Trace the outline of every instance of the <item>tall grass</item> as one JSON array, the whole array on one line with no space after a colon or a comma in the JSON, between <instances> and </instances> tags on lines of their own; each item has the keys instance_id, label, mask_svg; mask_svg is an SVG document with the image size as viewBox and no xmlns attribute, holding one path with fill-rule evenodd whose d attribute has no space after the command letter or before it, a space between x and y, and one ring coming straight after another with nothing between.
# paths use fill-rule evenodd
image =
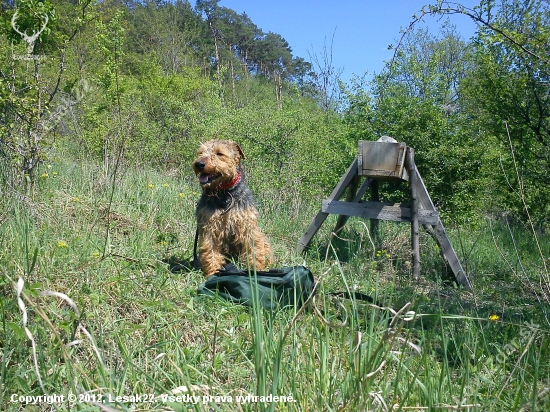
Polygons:
<instances>
[{"instance_id":1,"label":"tall grass","mask_svg":"<svg viewBox=\"0 0 550 412\"><path fill-rule=\"evenodd\" d=\"M530 231L495 218L475 232L450 231L454 244L462 244L462 260L475 287L475 295L463 292L441 279L446 270L430 236L422 237L422 280L415 284L410 274L407 226L381 223L382 246L375 248L365 224L352 218L343 232L329 244L332 216L319 233L308 257L295 255L296 244L321 202L278 193L259 193L262 225L272 240L278 267L305 263L320 281L316 296L304 307L268 312L255 305L250 309L195 293L203 278L202 273L172 274L161 260L169 256L191 257L194 232L194 205L200 190L183 175L126 169L116 179L116 189L94 164L59 162L47 167L36 191L25 198L10 192L0 202L9 215L0 227L1 376L0 409L5 410L86 410L351 411L495 411L546 410L550 408L550 388L548 304L538 299L526 285L536 285L541 269L539 252L529 246ZM352 299L336 300L328 295L329 291L361 291L375 297L376 304ZM66 400L49 406L44 398L35 405L25 404L23 396L64 395ZM542 254L550 253L549 237L538 238ZM67 402L68 393L77 395L77 403Z\"/></svg>"}]
</instances>

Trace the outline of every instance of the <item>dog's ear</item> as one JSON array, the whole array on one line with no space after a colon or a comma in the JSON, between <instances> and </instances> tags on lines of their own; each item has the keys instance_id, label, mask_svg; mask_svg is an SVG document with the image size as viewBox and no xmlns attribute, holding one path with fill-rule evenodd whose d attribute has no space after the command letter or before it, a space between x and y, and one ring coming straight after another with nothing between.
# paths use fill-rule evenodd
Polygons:
<instances>
[{"instance_id":1,"label":"dog's ear","mask_svg":"<svg viewBox=\"0 0 550 412\"><path fill-rule=\"evenodd\" d=\"M241 159L245 159L245 157L244 153L242 149L238 144L234 142L234 146L235 150L239 153Z\"/></svg>"}]
</instances>

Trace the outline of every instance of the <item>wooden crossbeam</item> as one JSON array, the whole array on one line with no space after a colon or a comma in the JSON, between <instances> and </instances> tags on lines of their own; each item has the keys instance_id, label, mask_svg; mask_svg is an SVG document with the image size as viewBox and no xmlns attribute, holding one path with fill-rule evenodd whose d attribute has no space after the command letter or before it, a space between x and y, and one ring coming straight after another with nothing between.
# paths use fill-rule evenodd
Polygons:
<instances>
[{"instance_id":1,"label":"wooden crossbeam","mask_svg":"<svg viewBox=\"0 0 550 412\"><path fill-rule=\"evenodd\" d=\"M334 214L372 219L385 220L410 223L412 220L411 208L399 204L394 204L382 202L375 202L369 201L357 203L341 201L331 201L327 199L322 201L321 212L329 214ZM419 217L418 219L420 224L436 225L439 220L439 212L432 210L419 210Z\"/></svg>"}]
</instances>

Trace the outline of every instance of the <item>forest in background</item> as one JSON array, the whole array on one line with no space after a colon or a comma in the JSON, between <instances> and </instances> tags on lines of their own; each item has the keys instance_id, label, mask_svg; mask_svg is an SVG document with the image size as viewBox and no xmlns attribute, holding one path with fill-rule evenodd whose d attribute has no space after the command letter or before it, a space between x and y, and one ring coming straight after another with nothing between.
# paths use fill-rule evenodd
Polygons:
<instances>
[{"instance_id":1,"label":"forest in background","mask_svg":"<svg viewBox=\"0 0 550 412\"><path fill-rule=\"evenodd\" d=\"M550 71L550 6L542 0L483 1L471 10L456 3L438 2L421 10L416 19L447 16L447 22L436 35L413 25L402 34L396 33L395 56L381 73L344 84L338 79L339 69L332 66L330 46L308 57L309 61L292 53L292 47L280 34L263 32L245 13L239 14L215 0L183 1L77 1L5 0L0 3L0 157L3 184L31 191L47 164L57 158L100 161L107 176L125 165L144 165L190 173L189 163L199 142L215 137L238 140L246 150L255 190L288 190L301 196L327 196L356 154L358 140L373 140L387 134L415 148L417 165L438 208L458 224L474 224L485 214L512 213L524 220L531 218L539 230L548 229L550 210ZM478 31L472 39L463 39L452 24L452 14L465 14L478 23ZM399 197L400 191L387 192L386 198Z\"/></svg>"}]
</instances>

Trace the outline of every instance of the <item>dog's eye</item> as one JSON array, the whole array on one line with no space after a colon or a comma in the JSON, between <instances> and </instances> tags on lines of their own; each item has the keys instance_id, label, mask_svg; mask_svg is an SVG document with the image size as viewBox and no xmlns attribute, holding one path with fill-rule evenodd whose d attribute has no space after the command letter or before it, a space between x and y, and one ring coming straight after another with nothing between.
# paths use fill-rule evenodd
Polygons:
<instances>
[{"instance_id":1,"label":"dog's eye","mask_svg":"<svg viewBox=\"0 0 550 412\"><path fill-rule=\"evenodd\" d=\"M224 155L225 154L221 152L217 152L216 155L220 157L223 157Z\"/></svg>"}]
</instances>

